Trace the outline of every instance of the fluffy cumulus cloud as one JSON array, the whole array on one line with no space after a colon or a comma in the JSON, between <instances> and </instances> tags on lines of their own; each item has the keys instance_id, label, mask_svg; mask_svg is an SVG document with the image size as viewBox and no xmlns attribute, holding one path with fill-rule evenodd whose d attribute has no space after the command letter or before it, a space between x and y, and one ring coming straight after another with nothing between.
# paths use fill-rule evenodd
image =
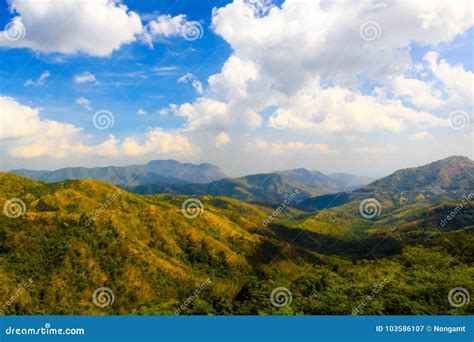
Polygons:
<instances>
[{"instance_id":1,"label":"fluffy cumulus cloud","mask_svg":"<svg viewBox=\"0 0 474 342\"><path fill-rule=\"evenodd\" d=\"M176 131L164 131L158 128L151 128L146 133L130 137L125 137L122 141L111 134L108 139L98 144L87 144L87 137L84 133L83 129L70 124L41 118L39 109L20 104L13 98L5 96L0 96L0 106L2 110L2 145L11 156L21 158L49 157L54 158L65 158L70 156L93 155L107 157L147 156L154 157L160 157L172 155L191 155L197 151L190 142L187 137Z\"/></svg>"},{"instance_id":2,"label":"fluffy cumulus cloud","mask_svg":"<svg viewBox=\"0 0 474 342\"><path fill-rule=\"evenodd\" d=\"M10 5L11 10L15 15L7 29L0 34L0 46L14 48L27 48L41 52L58 52L68 54L82 52L95 56L107 56L123 45L133 42L144 32L141 20L138 14L130 10L122 3L115 0L105 0L83 1L78 7L78 2L74 0L43 0L39 1L21 0L11 0Z\"/></svg>"},{"instance_id":3,"label":"fluffy cumulus cloud","mask_svg":"<svg viewBox=\"0 0 474 342\"><path fill-rule=\"evenodd\" d=\"M460 66L453 66L431 53L427 55L423 66L433 77L428 80L410 77L416 68L409 55L412 43L434 46L449 42L473 25L470 1L460 1L455 5L442 1L389 1L331 2L308 0L286 0L280 7L265 1L252 1L237 0L213 11L212 24L214 31L229 43L233 51L219 73L210 76L202 95L194 101L174 105L174 114L187 118L187 126L189 130L211 128L217 130L240 127L251 128L265 127L306 131L322 135L356 130L369 133L380 129L398 134L408 130L447 126L448 113L436 114L433 110L445 104L447 97L451 104L465 105L473 98L469 91L473 76ZM368 94L363 82L376 82L382 85ZM269 108L273 113L266 118Z\"/></svg>"},{"instance_id":4,"label":"fluffy cumulus cloud","mask_svg":"<svg viewBox=\"0 0 474 342\"><path fill-rule=\"evenodd\" d=\"M155 18L149 21L146 26L143 38L150 46L153 46L153 41L165 38L174 37L180 37L189 40L194 40L203 36L204 30L202 25L197 21L189 21L185 14L181 14L174 16L168 14L164 15L159 15Z\"/></svg>"},{"instance_id":5,"label":"fluffy cumulus cloud","mask_svg":"<svg viewBox=\"0 0 474 342\"><path fill-rule=\"evenodd\" d=\"M151 20L148 24L148 31L152 37L158 36L167 37L181 35L182 28L183 28L187 21L186 16L181 14L176 16L166 15L160 15L155 18L157 19Z\"/></svg>"},{"instance_id":6,"label":"fluffy cumulus cloud","mask_svg":"<svg viewBox=\"0 0 474 342\"><path fill-rule=\"evenodd\" d=\"M474 73L465 70L463 65L450 65L445 59L440 59L438 54L434 52L430 52L425 55L424 59L428 64L428 68L436 80L442 84L446 94L446 104L458 109L472 106L473 96L472 88L474 84Z\"/></svg>"},{"instance_id":7,"label":"fluffy cumulus cloud","mask_svg":"<svg viewBox=\"0 0 474 342\"><path fill-rule=\"evenodd\" d=\"M228 133L223 131L224 132L221 132L215 137L214 144L215 147L220 148L230 143L230 137Z\"/></svg>"}]
</instances>

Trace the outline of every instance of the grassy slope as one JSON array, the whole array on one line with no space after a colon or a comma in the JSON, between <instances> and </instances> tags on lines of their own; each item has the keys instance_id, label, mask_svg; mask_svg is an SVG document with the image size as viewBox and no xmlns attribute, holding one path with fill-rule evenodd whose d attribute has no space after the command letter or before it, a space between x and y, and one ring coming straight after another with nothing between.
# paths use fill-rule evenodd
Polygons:
<instances>
[{"instance_id":1,"label":"grassy slope","mask_svg":"<svg viewBox=\"0 0 474 342\"><path fill-rule=\"evenodd\" d=\"M93 181L69 181L51 184L40 183L9 174L0 174L0 202L17 196L27 204L27 214L17 219L0 216L0 248L2 259L0 270L0 298L7 300L14 294L19 284L31 277L35 283L5 311L10 314L170 314L194 292L196 285L210 278L212 282L190 305L182 314L348 314L387 276L390 280L383 293L365 306L362 313L451 314L472 312L472 307L452 308L447 301L447 291L455 286L474 288L472 244L468 244L460 253L455 247L470 241L469 227L460 221L455 230L435 231L437 227L422 217L423 211L408 209L396 219L407 224L394 232L385 231L390 224L387 214L370 223L357 216L355 203L298 219L299 212L282 213L274 224L264 227L263 222L273 210L223 197L203 196L204 213L196 219L188 219L182 215L181 206L186 197L166 195L142 196L122 191L90 225L85 224L119 189L108 183ZM270 292L277 286L285 286L292 290L293 304L281 309L274 308L269 301ZM109 286L115 293L115 304L103 309L95 307L90 298L95 288ZM428 232L437 233L422 243L419 234ZM404 217L415 212L413 220L404 222ZM408 225L420 221L424 224Z\"/></svg>"}]
</instances>

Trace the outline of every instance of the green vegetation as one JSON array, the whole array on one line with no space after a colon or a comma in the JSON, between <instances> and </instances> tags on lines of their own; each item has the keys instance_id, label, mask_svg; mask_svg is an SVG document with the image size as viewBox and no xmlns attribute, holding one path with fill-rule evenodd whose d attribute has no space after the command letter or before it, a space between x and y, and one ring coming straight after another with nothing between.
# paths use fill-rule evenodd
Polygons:
<instances>
[{"instance_id":1,"label":"green vegetation","mask_svg":"<svg viewBox=\"0 0 474 342\"><path fill-rule=\"evenodd\" d=\"M304 184L281 175L272 174L261 174L251 175L239 178L231 178L223 179L205 184L175 184L171 185L163 184L149 184L130 188L130 191L141 194L147 194L168 193L182 195L201 195L224 196L233 198L252 203L280 204L285 198L285 197L298 190L297 199L298 201L323 193L322 189L309 187Z\"/></svg>"},{"instance_id":2,"label":"green vegetation","mask_svg":"<svg viewBox=\"0 0 474 342\"><path fill-rule=\"evenodd\" d=\"M4 314L171 314L191 296L199 285L202 290L179 314L286 314L295 315L318 314L350 314L358 307L357 314L473 314L473 304L455 308L448 303L448 293L451 288L462 286L472 291L474 287L473 205L468 201L444 227L439 222L457 208L461 200L417 201L404 205L390 198L381 199L383 212L372 220L361 217L358 212L359 200L353 200L338 207L313 213L306 213L290 208L283 211L267 226L263 223L276 209L224 197L200 196L205 211L194 219L185 218L180 207L187 196L163 195L146 196L128 193L106 182L78 180L48 184L9 174L0 174L0 203L12 198L21 198L26 204L26 213L19 218L0 217L0 296L5 304L30 277L33 282L19 297L4 308ZM116 300L104 309L94 306L91 295L98 287L110 287ZM271 304L270 293L277 287L286 287L292 292L293 302L279 309ZM362 306L363 302L380 283L385 284L379 294ZM209 286L202 286L209 279Z\"/></svg>"}]
</instances>

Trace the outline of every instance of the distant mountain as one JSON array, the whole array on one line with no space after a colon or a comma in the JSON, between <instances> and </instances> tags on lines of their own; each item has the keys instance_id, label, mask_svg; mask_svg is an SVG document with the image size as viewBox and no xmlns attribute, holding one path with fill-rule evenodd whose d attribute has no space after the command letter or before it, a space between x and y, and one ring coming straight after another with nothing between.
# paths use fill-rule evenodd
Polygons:
<instances>
[{"instance_id":1,"label":"distant mountain","mask_svg":"<svg viewBox=\"0 0 474 342\"><path fill-rule=\"evenodd\" d=\"M367 177L362 177L346 173L335 173L327 175L319 171L311 171L304 168L295 169L275 172L277 174L282 175L310 187L316 188L328 192L349 191L368 184L374 179Z\"/></svg>"},{"instance_id":2,"label":"distant mountain","mask_svg":"<svg viewBox=\"0 0 474 342\"><path fill-rule=\"evenodd\" d=\"M301 202L297 203L295 207L301 210L308 211L312 211L328 209L334 207L340 206L353 200L355 197L354 195L348 192L342 192L340 193L335 193L322 195L305 199Z\"/></svg>"},{"instance_id":3,"label":"distant mountain","mask_svg":"<svg viewBox=\"0 0 474 342\"><path fill-rule=\"evenodd\" d=\"M258 174L237 178L231 178L223 179L206 184L154 184L142 185L128 189L136 193L143 194L154 194L165 193L181 195L201 195L224 196L234 198L248 202L267 203L276 204L281 202L289 195L297 190L300 191L293 201L300 201L309 197L324 193L326 189L319 189L308 186L284 176L270 173L272 174Z\"/></svg>"},{"instance_id":4,"label":"distant mountain","mask_svg":"<svg viewBox=\"0 0 474 342\"><path fill-rule=\"evenodd\" d=\"M96 180L107 181L117 185L135 186L140 184L161 183L165 184L184 183L206 183L227 177L217 166L206 163L199 164L183 163L173 160L154 160L144 165L132 165L120 167L113 166L105 167L88 168L80 167L65 168L53 171L38 171L22 169L11 171L12 173L30 178L36 180L50 182L56 182L70 179L83 180Z\"/></svg>"},{"instance_id":5,"label":"distant mountain","mask_svg":"<svg viewBox=\"0 0 474 342\"><path fill-rule=\"evenodd\" d=\"M322 195L305 199L295 205L297 208L305 211L312 211L328 209L334 207L340 206L352 201L358 201L369 196L388 199L394 203L403 204L413 203L421 201L432 203L439 203L443 201L459 198L459 191L474 189L474 162L467 157L453 156L423 166L399 170L388 176L375 181L364 187L349 191Z\"/></svg>"},{"instance_id":6,"label":"distant mountain","mask_svg":"<svg viewBox=\"0 0 474 342\"><path fill-rule=\"evenodd\" d=\"M392 174L376 181L363 188L362 191L391 192L395 192L425 190L461 190L474 189L474 162L467 157L457 156L452 156L423 166L398 170Z\"/></svg>"},{"instance_id":7,"label":"distant mountain","mask_svg":"<svg viewBox=\"0 0 474 342\"><path fill-rule=\"evenodd\" d=\"M360 176L347 173L332 173L327 176L335 183L335 188L339 191L351 191L366 185L373 181L376 178Z\"/></svg>"}]
</instances>

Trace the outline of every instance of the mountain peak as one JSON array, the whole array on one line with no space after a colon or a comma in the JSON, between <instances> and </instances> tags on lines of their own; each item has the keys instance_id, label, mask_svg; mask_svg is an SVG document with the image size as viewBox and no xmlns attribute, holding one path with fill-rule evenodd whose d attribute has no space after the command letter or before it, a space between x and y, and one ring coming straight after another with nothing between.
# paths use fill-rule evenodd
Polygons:
<instances>
[{"instance_id":1,"label":"mountain peak","mask_svg":"<svg viewBox=\"0 0 474 342\"><path fill-rule=\"evenodd\" d=\"M450 157L417 167L398 170L390 175L380 179L372 183L367 188L379 191L404 191L428 189L451 190L465 190L474 188L474 162L468 158L463 156L450 156Z\"/></svg>"}]
</instances>

